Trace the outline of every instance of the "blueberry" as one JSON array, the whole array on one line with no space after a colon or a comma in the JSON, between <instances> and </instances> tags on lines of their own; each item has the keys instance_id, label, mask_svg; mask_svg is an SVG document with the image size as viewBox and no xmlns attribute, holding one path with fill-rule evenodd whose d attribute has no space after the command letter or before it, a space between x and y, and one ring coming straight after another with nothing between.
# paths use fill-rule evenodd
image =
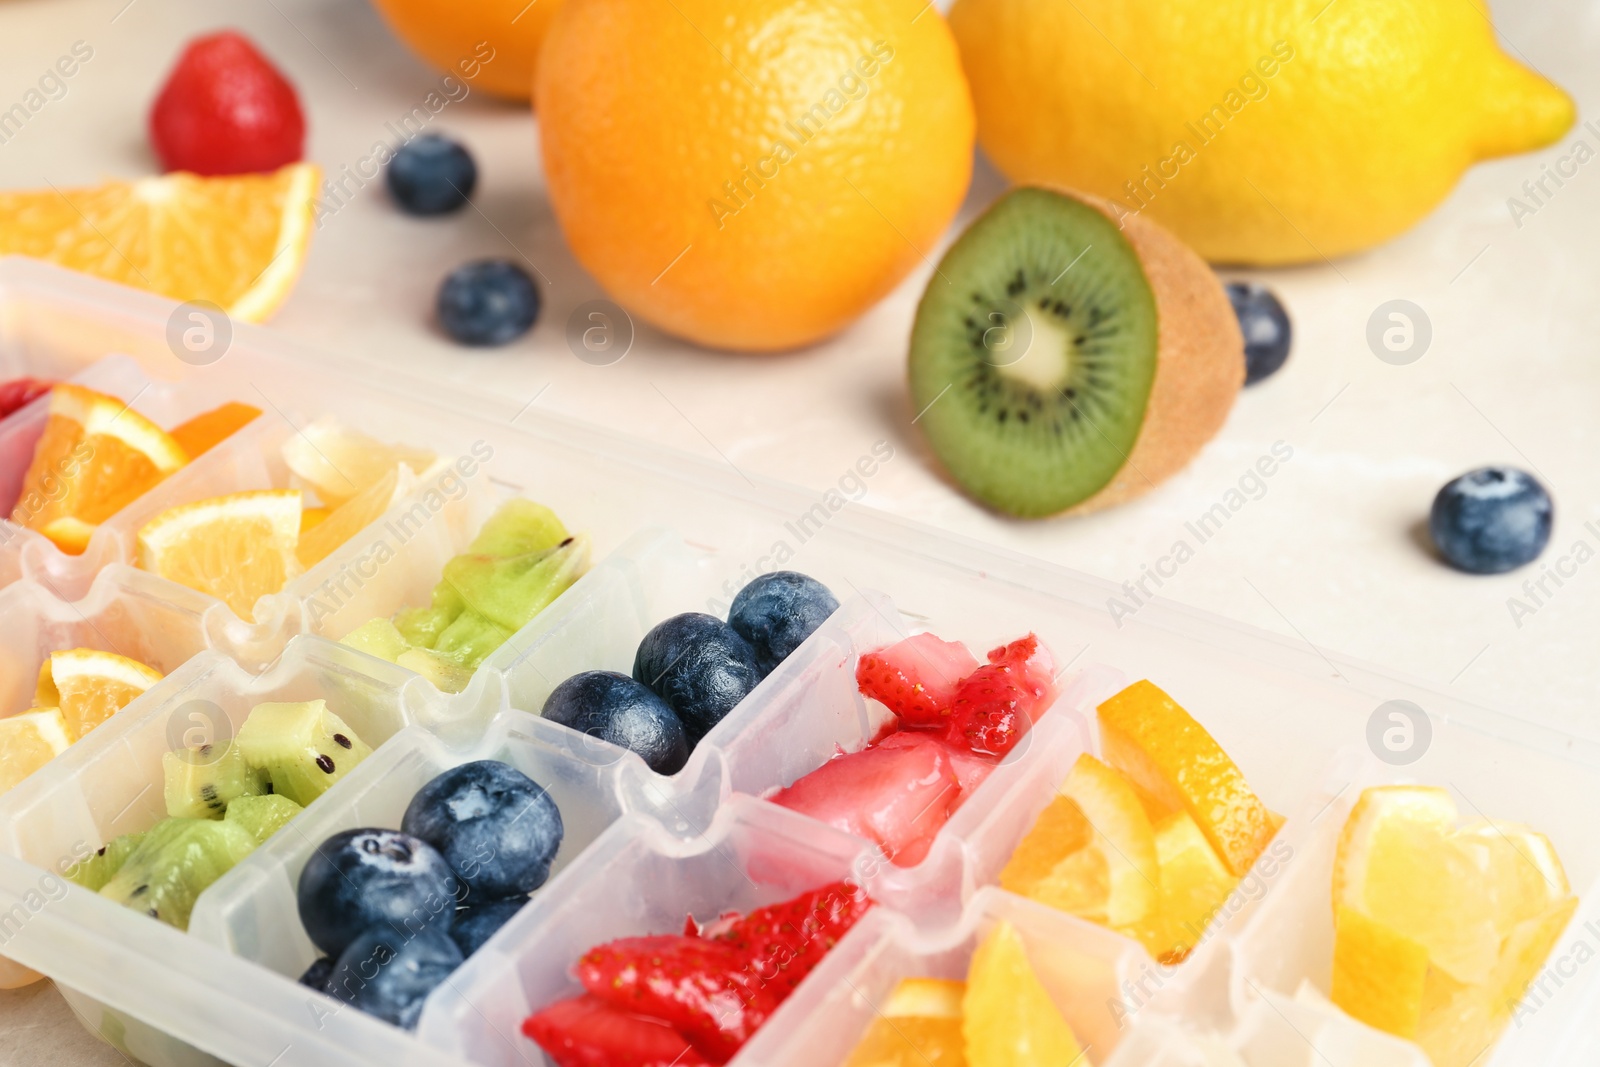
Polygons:
<instances>
[{"instance_id":1,"label":"blueberry","mask_svg":"<svg viewBox=\"0 0 1600 1067\"><path fill-rule=\"evenodd\" d=\"M618 672L588 671L565 680L551 693L542 710L543 717L584 733L598 737L638 754L653 771L668 775L676 773L687 761L689 749L683 723L661 697L639 681Z\"/></svg>"},{"instance_id":2,"label":"blueberry","mask_svg":"<svg viewBox=\"0 0 1600 1067\"><path fill-rule=\"evenodd\" d=\"M462 888L442 855L422 840L398 831L366 828L341 832L325 840L307 861L298 881L298 908L303 927L315 945L335 957L368 928L383 927L401 938L431 925L449 929Z\"/></svg>"},{"instance_id":3,"label":"blueberry","mask_svg":"<svg viewBox=\"0 0 1600 1067\"><path fill-rule=\"evenodd\" d=\"M415 794L403 817L401 828L435 846L468 887L467 903L525 895L544 883L563 839L563 819L553 799L541 786L512 766L493 759L466 763L437 776Z\"/></svg>"},{"instance_id":4,"label":"blueberry","mask_svg":"<svg viewBox=\"0 0 1600 1067\"><path fill-rule=\"evenodd\" d=\"M1292 326L1283 305L1269 289L1254 283L1229 282L1225 288L1238 320L1245 344L1246 385L1254 384L1276 373L1288 358L1292 340Z\"/></svg>"},{"instance_id":5,"label":"blueberry","mask_svg":"<svg viewBox=\"0 0 1600 1067\"><path fill-rule=\"evenodd\" d=\"M477 169L472 157L462 145L438 134L428 132L400 146L387 166L385 175L388 191L403 211L413 215L429 216L451 212L465 204L473 191L477 180Z\"/></svg>"},{"instance_id":6,"label":"blueberry","mask_svg":"<svg viewBox=\"0 0 1600 1067\"><path fill-rule=\"evenodd\" d=\"M335 960L329 957L318 957L298 979L300 984L319 991L324 991L328 980L334 970Z\"/></svg>"},{"instance_id":7,"label":"blueberry","mask_svg":"<svg viewBox=\"0 0 1600 1067\"><path fill-rule=\"evenodd\" d=\"M1493 574L1509 571L1536 559L1546 547L1552 533L1553 503L1546 489L1531 475L1512 468L1488 467L1469 472L1444 485L1433 501L1429 525L1431 536L1441 555L1453 566L1470 573Z\"/></svg>"},{"instance_id":8,"label":"blueberry","mask_svg":"<svg viewBox=\"0 0 1600 1067\"><path fill-rule=\"evenodd\" d=\"M637 649L632 677L653 689L680 718L693 744L706 734L755 688L762 676L755 654L749 643L724 621L703 613L686 613L667 619L647 633Z\"/></svg>"},{"instance_id":9,"label":"blueberry","mask_svg":"<svg viewBox=\"0 0 1600 1067\"><path fill-rule=\"evenodd\" d=\"M779 571L758 577L745 586L734 599L729 613L729 625L753 646L763 673L769 673L813 633L840 605L827 587L809 576L795 572Z\"/></svg>"},{"instance_id":10,"label":"blueberry","mask_svg":"<svg viewBox=\"0 0 1600 1067\"><path fill-rule=\"evenodd\" d=\"M408 936L380 927L368 930L353 941L340 956L326 985L326 993L362 1011L408 1030L416 1028L426 997L449 977L465 958L450 936L439 929L427 928Z\"/></svg>"},{"instance_id":11,"label":"blueberry","mask_svg":"<svg viewBox=\"0 0 1600 1067\"><path fill-rule=\"evenodd\" d=\"M440 325L451 338L462 344L474 346L495 346L509 343L528 331L538 318L542 301L533 280L520 266L506 260L481 260L462 265L445 278L437 294L436 311Z\"/></svg>"},{"instance_id":12,"label":"blueberry","mask_svg":"<svg viewBox=\"0 0 1600 1067\"><path fill-rule=\"evenodd\" d=\"M479 949L527 903L526 897L485 902L458 912L449 934L463 955L469 957Z\"/></svg>"}]
</instances>

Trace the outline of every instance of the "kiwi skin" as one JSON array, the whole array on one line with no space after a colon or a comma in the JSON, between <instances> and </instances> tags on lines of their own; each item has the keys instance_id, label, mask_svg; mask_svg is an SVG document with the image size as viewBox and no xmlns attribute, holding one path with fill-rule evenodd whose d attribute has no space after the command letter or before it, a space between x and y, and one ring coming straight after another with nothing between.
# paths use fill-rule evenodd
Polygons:
<instances>
[{"instance_id":1,"label":"kiwi skin","mask_svg":"<svg viewBox=\"0 0 1600 1067\"><path fill-rule=\"evenodd\" d=\"M1157 367L1143 423L1128 461L1105 487L1067 512L1082 514L1125 502L1145 492L1183 468L1222 427L1245 380L1244 341L1221 280L1193 250L1165 228L1138 215L1116 212L1106 200L1058 187L1055 191L1078 199L1118 222L1141 262L1156 299L1159 331Z\"/></svg>"},{"instance_id":2,"label":"kiwi skin","mask_svg":"<svg viewBox=\"0 0 1600 1067\"><path fill-rule=\"evenodd\" d=\"M1032 476L1040 480L1037 493L1013 475L1010 489L997 488L973 468L964 449L943 457L952 477L958 466L967 467L967 476L953 478L967 495L997 512L1021 519L1087 513L1125 501L1149 490L1183 467L1222 426L1245 377L1242 335L1220 280L1197 255L1159 225L1114 210L1107 202L1067 189L1041 185L1014 189L1001 199L1016 202L1025 197L1069 199L1114 224L1126 245L1117 256L1136 262L1145 295L1142 313L1156 315L1147 328L1146 389L1141 411L1129 411L1137 420L1112 447L1118 462L1110 468L1088 453L1074 476L1092 478L1087 497L1049 485L1049 468L1036 469ZM912 393L918 405L931 405L938 390L930 387L924 344L939 345L921 333L946 312L931 281L914 325L910 371ZM941 443L930 423L924 426L936 453L961 445L945 433ZM964 234L946 255L946 264L968 238Z\"/></svg>"}]
</instances>

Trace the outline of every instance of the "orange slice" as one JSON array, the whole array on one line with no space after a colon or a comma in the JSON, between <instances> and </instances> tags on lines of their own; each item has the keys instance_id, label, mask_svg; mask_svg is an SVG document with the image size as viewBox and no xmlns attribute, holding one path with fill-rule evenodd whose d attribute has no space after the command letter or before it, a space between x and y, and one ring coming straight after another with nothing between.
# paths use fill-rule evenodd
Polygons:
<instances>
[{"instance_id":1,"label":"orange slice","mask_svg":"<svg viewBox=\"0 0 1600 1067\"><path fill-rule=\"evenodd\" d=\"M1421 1023L1425 989L1429 973L1429 957L1427 947L1352 908L1336 904L1333 971L1330 997L1335 1004L1351 1016L1373 1027L1406 1039L1415 1039Z\"/></svg>"},{"instance_id":2,"label":"orange slice","mask_svg":"<svg viewBox=\"0 0 1600 1067\"><path fill-rule=\"evenodd\" d=\"M1271 814L1248 785L1238 767L1200 724L1158 687L1146 680L1137 682L1100 705L1098 714L1102 749L1106 761L1129 777L1150 798L1153 811L1187 810L1234 875L1244 876L1276 831Z\"/></svg>"},{"instance_id":3,"label":"orange slice","mask_svg":"<svg viewBox=\"0 0 1600 1067\"><path fill-rule=\"evenodd\" d=\"M1182 961L1200 941L1211 920L1238 883L1186 810L1167 815L1155 828L1155 845L1160 868L1161 902L1147 919L1122 930L1140 941L1154 958L1168 964Z\"/></svg>"},{"instance_id":4,"label":"orange slice","mask_svg":"<svg viewBox=\"0 0 1600 1067\"><path fill-rule=\"evenodd\" d=\"M131 181L115 181L86 189L0 192L0 254L27 255L182 301L208 301L238 320L253 322L264 320L288 295L302 267L310 237L319 171L313 164L297 163L270 174L206 178L182 172Z\"/></svg>"},{"instance_id":5,"label":"orange slice","mask_svg":"<svg viewBox=\"0 0 1600 1067\"><path fill-rule=\"evenodd\" d=\"M966 1061L970 1067L1088 1067L1088 1062L1071 1029L1038 978L1018 932L1010 923L1001 921L977 949L970 963L963 1005Z\"/></svg>"},{"instance_id":6,"label":"orange slice","mask_svg":"<svg viewBox=\"0 0 1600 1067\"><path fill-rule=\"evenodd\" d=\"M966 985L959 981L924 978L908 978L899 983L845 1063L845 1067L962 1067L965 1063L965 1050L962 1029L962 1006Z\"/></svg>"},{"instance_id":7,"label":"orange slice","mask_svg":"<svg viewBox=\"0 0 1600 1067\"><path fill-rule=\"evenodd\" d=\"M302 512L300 530L302 537L309 531L319 525L328 518L331 513L330 508L319 506L305 507Z\"/></svg>"},{"instance_id":8,"label":"orange slice","mask_svg":"<svg viewBox=\"0 0 1600 1067\"><path fill-rule=\"evenodd\" d=\"M173 438L119 399L72 384L59 384L51 390L46 427L37 445L11 518L20 525L41 532L65 552L78 555L86 548L95 527L186 463L189 457Z\"/></svg>"},{"instance_id":9,"label":"orange slice","mask_svg":"<svg viewBox=\"0 0 1600 1067\"><path fill-rule=\"evenodd\" d=\"M66 749L71 741L60 711L54 708L36 710L0 720L0 792L7 791Z\"/></svg>"},{"instance_id":10,"label":"orange slice","mask_svg":"<svg viewBox=\"0 0 1600 1067\"><path fill-rule=\"evenodd\" d=\"M314 490L323 504L336 507L377 482L398 464L406 464L415 475L423 476L437 459L433 452L402 445L387 445L329 418L312 423L287 440L281 449L289 469Z\"/></svg>"},{"instance_id":11,"label":"orange slice","mask_svg":"<svg viewBox=\"0 0 1600 1067\"><path fill-rule=\"evenodd\" d=\"M300 566L309 569L385 513L395 501L413 490L419 482L406 464L395 464L384 476L329 512L324 520L317 522L308 530L303 528L297 551Z\"/></svg>"},{"instance_id":12,"label":"orange slice","mask_svg":"<svg viewBox=\"0 0 1600 1067\"><path fill-rule=\"evenodd\" d=\"M40 669L34 703L41 708L56 707L61 710L68 735L73 741L78 739L122 709L164 677L160 672L136 660L110 652L82 648L52 653Z\"/></svg>"},{"instance_id":13,"label":"orange slice","mask_svg":"<svg viewBox=\"0 0 1600 1067\"><path fill-rule=\"evenodd\" d=\"M261 414L260 409L239 402L230 402L196 416L172 430L171 435L191 458L199 456L247 425Z\"/></svg>"},{"instance_id":14,"label":"orange slice","mask_svg":"<svg viewBox=\"0 0 1600 1067\"><path fill-rule=\"evenodd\" d=\"M301 494L299 490L262 490L238 493L173 508L160 514L139 531L139 566L149 571L222 600L241 618L250 619L259 597L280 591L300 570L296 552L300 528Z\"/></svg>"}]
</instances>

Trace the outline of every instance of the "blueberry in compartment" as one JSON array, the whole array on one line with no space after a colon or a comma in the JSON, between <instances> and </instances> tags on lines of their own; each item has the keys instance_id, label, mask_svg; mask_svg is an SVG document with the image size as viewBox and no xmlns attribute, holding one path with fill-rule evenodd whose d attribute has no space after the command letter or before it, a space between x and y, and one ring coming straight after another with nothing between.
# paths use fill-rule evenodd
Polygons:
<instances>
[{"instance_id":1,"label":"blueberry in compartment","mask_svg":"<svg viewBox=\"0 0 1600 1067\"><path fill-rule=\"evenodd\" d=\"M431 927L448 930L463 889L445 859L434 847L412 835L387 829L363 828L341 832L325 840L307 861L298 881L298 910L303 925L313 944L331 956L339 956L361 933L380 928L400 937Z\"/></svg>"},{"instance_id":2,"label":"blueberry in compartment","mask_svg":"<svg viewBox=\"0 0 1600 1067\"><path fill-rule=\"evenodd\" d=\"M297 980L300 984L319 991L324 991L328 980L332 974L336 961L329 957L318 957Z\"/></svg>"},{"instance_id":3,"label":"blueberry in compartment","mask_svg":"<svg viewBox=\"0 0 1600 1067\"><path fill-rule=\"evenodd\" d=\"M337 960L324 988L328 994L364 1012L408 1030L416 1028L426 997L449 977L465 958L449 935L438 928L425 928L412 934L399 934L386 927L374 927L353 940Z\"/></svg>"},{"instance_id":4,"label":"blueberry in compartment","mask_svg":"<svg viewBox=\"0 0 1600 1067\"><path fill-rule=\"evenodd\" d=\"M745 586L735 598L730 609L728 624L753 647L763 673L769 673L823 624L839 607L838 601L827 587L815 579L797 572L780 571L758 577Z\"/></svg>"},{"instance_id":5,"label":"blueberry in compartment","mask_svg":"<svg viewBox=\"0 0 1600 1067\"><path fill-rule=\"evenodd\" d=\"M754 650L742 636L724 621L703 613L685 613L667 619L650 630L638 646L632 676L655 691L681 719L692 743L698 741L735 708L758 684L762 675Z\"/></svg>"},{"instance_id":6,"label":"blueberry in compartment","mask_svg":"<svg viewBox=\"0 0 1600 1067\"><path fill-rule=\"evenodd\" d=\"M683 768L690 751L683 723L661 697L644 684L622 673L607 671L587 671L565 680L553 691L542 709L543 717L637 753L654 772L670 775Z\"/></svg>"},{"instance_id":7,"label":"blueberry in compartment","mask_svg":"<svg viewBox=\"0 0 1600 1067\"><path fill-rule=\"evenodd\" d=\"M496 760L481 760L460 765L437 776L415 794L402 819L402 829L436 847L467 887L466 903L527 895L546 881L564 834L560 811L545 789L514 767Z\"/></svg>"},{"instance_id":8,"label":"blueberry in compartment","mask_svg":"<svg viewBox=\"0 0 1600 1067\"><path fill-rule=\"evenodd\" d=\"M1553 522L1553 503L1547 490L1531 474L1509 467L1486 467L1463 474L1440 489L1432 505L1429 528L1434 543L1446 561L1465 572L1484 574L1504 573L1530 562L1540 555L1550 540Z\"/></svg>"},{"instance_id":9,"label":"blueberry in compartment","mask_svg":"<svg viewBox=\"0 0 1600 1067\"><path fill-rule=\"evenodd\" d=\"M526 896L486 902L466 908L458 912L450 930L450 935L465 958L470 957L518 912L528 902Z\"/></svg>"},{"instance_id":10,"label":"blueberry in compartment","mask_svg":"<svg viewBox=\"0 0 1600 1067\"><path fill-rule=\"evenodd\" d=\"M437 133L425 133L402 145L387 165L385 175L387 188L398 205L409 214L423 216L437 215L453 211L465 204L473 191L477 180L477 168L471 155L462 145Z\"/></svg>"}]
</instances>

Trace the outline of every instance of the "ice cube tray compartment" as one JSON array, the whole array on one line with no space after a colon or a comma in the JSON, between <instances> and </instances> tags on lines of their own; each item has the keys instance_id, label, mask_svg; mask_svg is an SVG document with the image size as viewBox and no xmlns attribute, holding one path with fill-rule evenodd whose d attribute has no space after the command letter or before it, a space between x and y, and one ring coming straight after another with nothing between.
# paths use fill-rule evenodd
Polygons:
<instances>
[{"instance_id":1,"label":"ice cube tray compartment","mask_svg":"<svg viewBox=\"0 0 1600 1067\"><path fill-rule=\"evenodd\" d=\"M297 888L301 871L319 845L337 832L364 827L397 829L415 794L433 778L456 765L490 758L513 765L547 790L561 812L565 836L552 869L552 878L572 862L624 811L616 764L594 761L575 735L527 714L508 710L497 717L480 741L467 749L450 748L420 727L412 726L394 736L314 805L211 887L200 899L191 922L190 933L294 979L319 955L304 931L298 915Z\"/></svg>"},{"instance_id":2,"label":"ice cube tray compartment","mask_svg":"<svg viewBox=\"0 0 1600 1067\"><path fill-rule=\"evenodd\" d=\"M1600 876L1600 843L1591 832L1600 810L1593 787L1600 745L1538 725L1539 707L1513 718L1304 645L1161 602L1110 615L1111 584L797 488L787 487L530 408L527 397L494 396L303 351L266 331L240 324L226 356L203 367L177 360L164 339L170 303L36 264L0 261L0 373L63 377L118 352L153 381L249 402L255 387L292 422L326 414L381 438L426 445L446 456L483 455L495 494L522 494L554 509L571 529L591 532L598 560L645 526L669 526L705 556L700 574L734 581L777 566L815 574L844 598L882 589L917 627L969 640L1037 629L1065 665L1103 664L1131 679L1149 677L1198 715L1273 809L1297 814L1336 750L1365 745L1369 722L1383 701L1405 698L1426 709L1432 746L1403 773L1422 781L1451 785L1489 816L1527 822L1551 837L1580 892ZM75 890L41 909L28 907L44 874L18 837L18 826L42 826L37 810L42 781L72 779L88 758L75 749L0 802L0 951L55 976L91 1030L119 1034L155 1067L178 1067L198 1050L251 1065L288 1048L296 1067L461 1062L412 1037L351 1011L321 1021L307 1012L307 993L279 974ZM1230 971L1213 962L1175 1015L1148 1007L1130 1024L1117 1056L1153 1041L1163 1062L1190 1062L1194 1035L1234 1040L1289 993L1272 989L1239 1011L1231 1000ZM1598 982L1580 967L1497 1048L1492 1064L1584 1064ZM448 702L418 677L347 650L324 650L356 675L381 676L397 723L426 721L452 744L470 744L479 719L505 679L480 671L481 692ZM87 784L61 796L62 832L116 820L84 799L93 790L124 805L145 782L124 782L103 788ZM671 854L695 841L636 812L623 818L557 880L564 884L630 826ZM602 885L620 915L658 899L620 881ZM721 812L754 808L799 825L808 841L821 828L794 813L735 796ZM587 926L545 981L571 987L564 968L597 938ZM0 580L19 570L31 534L0 546ZM977 828L981 864L1004 863L987 831L1004 838L999 822ZM861 442L881 463L908 462L904 444ZM425 595L438 571L406 565L408 590ZM860 859L855 840L834 833L841 870ZM529 912L518 917L530 938L560 936ZM722 614L732 593L716 590L700 609ZM503 1018L531 1008L501 988ZM1576 921L1563 944L1570 955L1587 932ZM678 889L664 879L661 906L676 910ZM1263 1067L1276 1054L1262 1044L1248 1067ZM223 659L212 651L182 671Z\"/></svg>"},{"instance_id":3,"label":"ice cube tray compartment","mask_svg":"<svg viewBox=\"0 0 1600 1067\"><path fill-rule=\"evenodd\" d=\"M688 915L705 924L730 911L747 912L850 877L859 849L855 839L792 813L741 797L722 807L706 832L686 840L647 818L632 814L617 822L434 994L425 1007L417 1034L425 1043L462 1060L491 1067L541 1063L542 1053L518 1032L521 1022L536 1009L583 991L571 972L579 957L595 946L622 937L681 933ZM790 1009L786 1004L773 1019L774 1023Z\"/></svg>"},{"instance_id":4,"label":"ice cube tray compartment","mask_svg":"<svg viewBox=\"0 0 1600 1067\"><path fill-rule=\"evenodd\" d=\"M911 977L965 980L973 951L1000 921L1015 926L1039 979L1095 1064L1102 1063L1121 1038L1116 1017L1109 1008L1137 964L1128 942L1102 929L1002 891L990 888L979 891L952 925L936 932L923 931L890 909L875 908L836 947L770 1023L745 1048L736 1062L742 1067L802 1067L813 1064L842 1065L900 981Z\"/></svg>"}]
</instances>

